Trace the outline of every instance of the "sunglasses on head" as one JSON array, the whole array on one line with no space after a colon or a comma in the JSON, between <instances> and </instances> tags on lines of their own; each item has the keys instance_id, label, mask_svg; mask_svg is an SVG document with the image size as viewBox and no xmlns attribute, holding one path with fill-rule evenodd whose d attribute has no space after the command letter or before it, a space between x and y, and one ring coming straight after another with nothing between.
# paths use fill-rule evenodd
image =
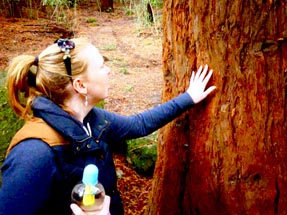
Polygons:
<instances>
[{"instance_id":1,"label":"sunglasses on head","mask_svg":"<svg viewBox=\"0 0 287 215\"><path fill-rule=\"evenodd\" d=\"M75 44L72 40L66 39L59 39L55 41L62 52L64 52L63 60L66 68L67 73L70 77L71 79L72 72L71 65L71 61L70 50L75 48Z\"/></svg>"}]
</instances>

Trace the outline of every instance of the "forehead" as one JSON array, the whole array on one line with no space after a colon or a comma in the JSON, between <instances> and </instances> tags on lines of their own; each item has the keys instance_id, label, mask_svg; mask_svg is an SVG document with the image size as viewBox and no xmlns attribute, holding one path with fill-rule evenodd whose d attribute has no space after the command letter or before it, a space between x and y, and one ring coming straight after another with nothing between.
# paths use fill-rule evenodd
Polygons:
<instances>
[{"instance_id":1,"label":"forehead","mask_svg":"<svg viewBox=\"0 0 287 215\"><path fill-rule=\"evenodd\" d=\"M101 65L103 64L104 60L98 49L93 45L89 45L83 50L82 54L85 60L86 59L89 63L89 64L91 63L96 64L94 63Z\"/></svg>"}]
</instances>

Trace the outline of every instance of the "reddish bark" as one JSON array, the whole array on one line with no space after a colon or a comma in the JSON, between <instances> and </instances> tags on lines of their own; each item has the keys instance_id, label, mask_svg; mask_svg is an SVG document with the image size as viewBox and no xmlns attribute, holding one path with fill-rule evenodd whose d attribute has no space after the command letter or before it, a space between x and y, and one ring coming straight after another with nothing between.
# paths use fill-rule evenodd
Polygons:
<instances>
[{"instance_id":1,"label":"reddish bark","mask_svg":"<svg viewBox=\"0 0 287 215\"><path fill-rule=\"evenodd\" d=\"M146 214L152 215L159 214L171 215L178 214L222 215L229 214L259 215L287 214L287 124L286 120L287 108L287 94L286 90L287 70L287 33L286 29L287 17L287 4L283 1L245 1L211 0L193 1L171 0L164 2L163 17L163 69L165 80L164 101L169 99L186 90L189 80L190 72L203 64L207 64L214 69L213 81L217 88L216 93L190 111L163 128L160 133L159 140L159 154L153 181L153 188L150 198L150 202Z\"/></svg>"}]
</instances>

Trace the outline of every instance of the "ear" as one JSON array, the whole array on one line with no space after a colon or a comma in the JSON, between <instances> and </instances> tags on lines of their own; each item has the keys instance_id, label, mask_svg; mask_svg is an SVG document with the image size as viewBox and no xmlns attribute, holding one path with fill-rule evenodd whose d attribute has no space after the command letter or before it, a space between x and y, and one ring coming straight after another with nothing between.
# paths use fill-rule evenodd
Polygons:
<instances>
[{"instance_id":1,"label":"ear","mask_svg":"<svg viewBox=\"0 0 287 215\"><path fill-rule=\"evenodd\" d=\"M77 92L81 94L87 94L87 88L85 83L79 78L74 78L76 79L73 79L72 83L73 87L75 90Z\"/></svg>"}]
</instances>

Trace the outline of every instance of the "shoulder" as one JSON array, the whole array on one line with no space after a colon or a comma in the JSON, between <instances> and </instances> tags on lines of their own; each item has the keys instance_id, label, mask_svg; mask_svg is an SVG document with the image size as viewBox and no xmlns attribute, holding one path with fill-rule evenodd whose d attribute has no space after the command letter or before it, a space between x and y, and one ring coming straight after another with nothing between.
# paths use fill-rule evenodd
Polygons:
<instances>
[{"instance_id":1,"label":"shoulder","mask_svg":"<svg viewBox=\"0 0 287 215\"><path fill-rule=\"evenodd\" d=\"M106 110L102 108L95 107L91 110L90 114L93 115L97 115L99 114L108 115L113 113L109 112Z\"/></svg>"},{"instance_id":2,"label":"shoulder","mask_svg":"<svg viewBox=\"0 0 287 215\"><path fill-rule=\"evenodd\" d=\"M102 124L106 122L107 121L111 121L119 116L118 114L110 112L104 109L95 107L95 108L92 109L88 115L88 118L92 119L94 119L90 121L95 121L96 118L96 121L100 124Z\"/></svg>"},{"instance_id":3,"label":"shoulder","mask_svg":"<svg viewBox=\"0 0 287 215\"><path fill-rule=\"evenodd\" d=\"M55 154L50 146L44 142L40 140L36 139L28 139L21 142L14 147L10 152L6 158L1 168L2 175L3 181L3 185L5 184L6 188L15 186L30 187L33 185L35 187L40 187L44 184L49 187L54 177L58 172L57 163L55 158Z\"/></svg>"},{"instance_id":4,"label":"shoulder","mask_svg":"<svg viewBox=\"0 0 287 215\"><path fill-rule=\"evenodd\" d=\"M55 156L52 149L48 144L43 141L39 139L30 138L20 142L15 146L13 148L9 153L6 159L6 162L12 162L21 163L26 165L37 166L45 165L49 163L53 162Z\"/></svg>"},{"instance_id":5,"label":"shoulder","mask_svg":"<svg viewBox=\"0 0 287 215\"><path fill-rule=\"evenodd\" d=\"M0 213L1 215L4 209L5 214L35 214L39 209L45 205L53 189L54 183L57 179L58 173L57 167L53 151L46 143L38 139L29 139L20 142L12 149L6 158L1 168L2 176L2 186L0 190ZM17 207L15 207L15 202L17 202Z\"/></svg>"}]
</instances>

